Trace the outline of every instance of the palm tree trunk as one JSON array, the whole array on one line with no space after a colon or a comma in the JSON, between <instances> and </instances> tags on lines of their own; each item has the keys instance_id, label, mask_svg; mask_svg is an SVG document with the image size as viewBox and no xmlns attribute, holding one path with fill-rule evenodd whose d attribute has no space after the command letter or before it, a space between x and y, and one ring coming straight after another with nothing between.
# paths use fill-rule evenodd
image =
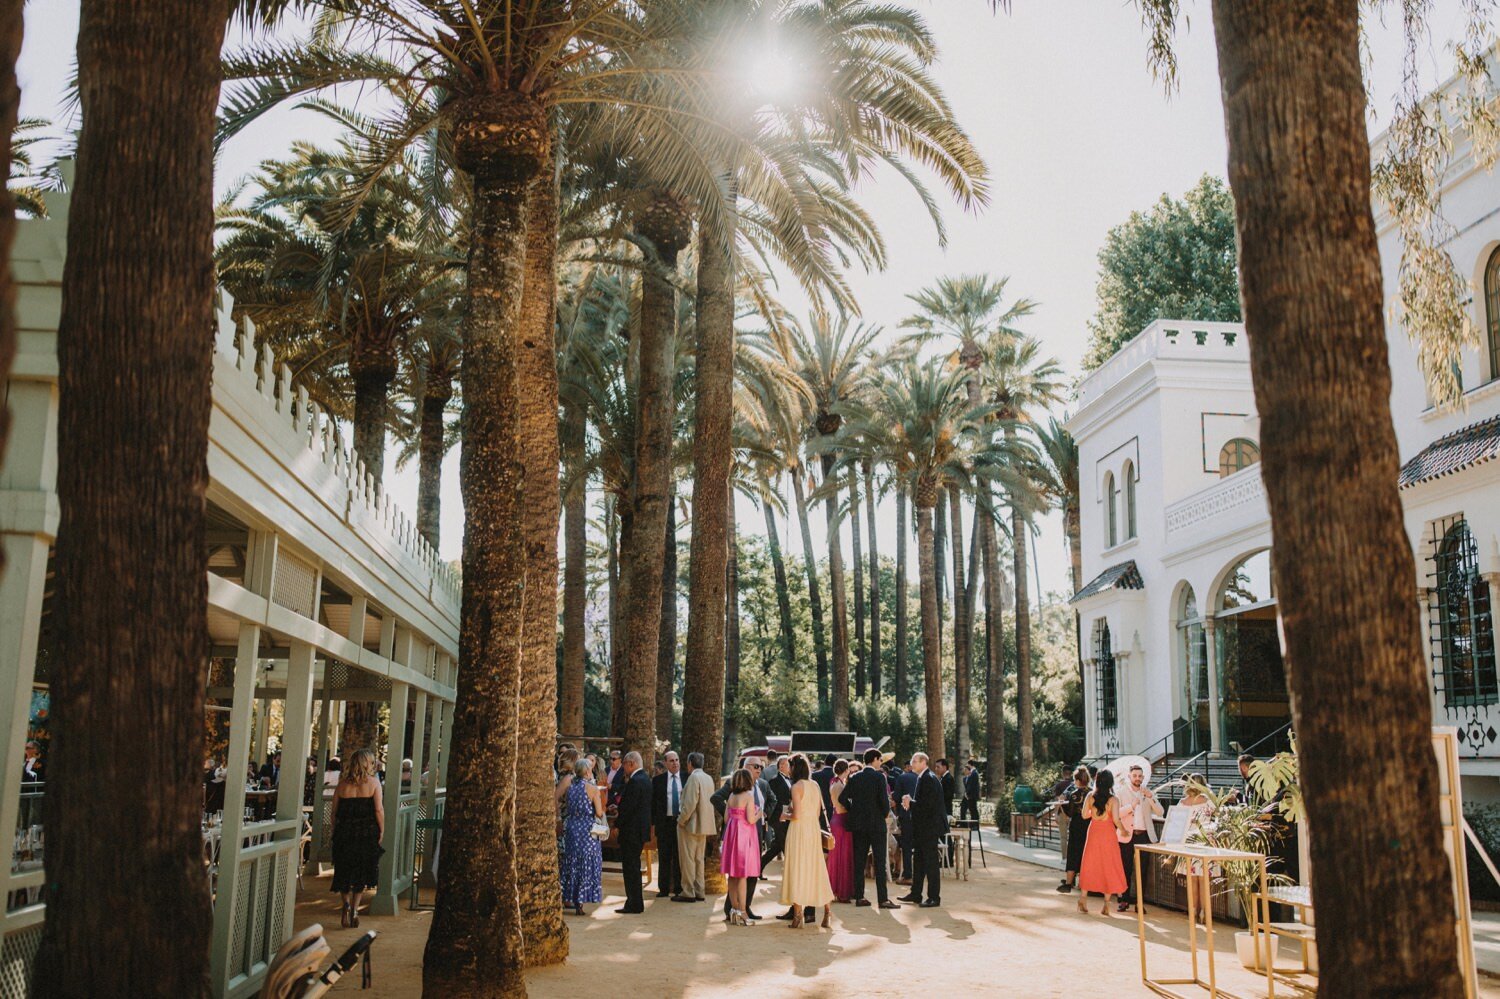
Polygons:
<instances>
[{"instance_id":1,"label":"palm tree trunk","mask_svg":"<svg viewBox=\"0 0 1500 999\"><path fill-rule=\"evenodd\" d=\"M866 500L865 504L869 539L869 609L870 617L869 640L869 691L872 698L878 699L881 693L881 636L879 562L876 523L876 504L871 464L866 460L862 468Z\"/></svg>"},{"instance_id":2,"label":"palm tree trunk","mask_svg":"<svg viewBox=\"0 0 1500 999\"><path fill-rule=\"evenodd\" d=\"M1070 558L1070 570L1073 592L1077 593L1083 586L1081 548L1081 525L1080 513L1076 502L1065 509L1065 526Z\"/></svg>"},{"instance_id":3,"label":"palm tree trunk","mask_svg":"<svg viewBox=\"0 0 1500 999\"><path fill-rule=\"evenodd\" d=\"M769 496L763 496L761 501L776 589L780 631L780 643L785 664L789 671L795 669L796 656L795 637L787 575L774 513Z\"/></svg>"},{"instance_id":4,"label":"palm tree trunk","mask_svg":"<svg viewBox=\"0 0 1500 999\"><path fill-rule=\"evenodd\" d=\"M671 451L674 427L673 381L677 294L668 274L676 270L678 255L691 235L692 217L675 197L655 194L636 220L636 231L654 246L658 260L643 273L639 328L635 457L632 491L632 543L623 559L628 577L624 687L623 749L640 753L648 773L654 760L656 727L656 688L664 553L672 472Z\"/></svg>"},{"instance_id":5,"label":"palm tree trunk","mask_svg":"<svg viewBox=\"0 0 1500 999\"><path fill-rule=\"evenodd\" d=\"M735 280L733 198L723 207L727 222L716 227L705 214L700 225L698 249L697 348L695 371L695 421L692 445L694 489L689 586L689 615L684 672L683 750L702 753L707 767L716 759L725 740L727 563L730 558L729 523L733 517L733 495L729 481L732 452Z\"/></svg>"},{"instance_id":6,"label":"palm tree trunk","mask_svg":"<svg viewBox=\"0 0 1500 999\"><path fill-rule=\"evenodd\" d=\"M629 500L615 496L612 505L615 515L614 543L610 552L611 559L612 583L610 610L611 682L611 738L622 738L625 715L624 701L626 658L626 622L629 606L629 578L627 559L632 547L632 517Z\"/></svg>"},{"instance_id":7,"label":"palm tree trunk","mask_svg":"<svg viewBox=\"0 0 1500 999\"><path fill-rule=\"evenodd\" d=\"M417 527L419 533L436 551L440 544L441 490L441 470L446 451L446 409L453 396L452 372L446 369L436 370L430 368L424 378L418 438L418 482Z\"/></svg>"},{"instance_id":8,"label":"palm tree trunk","mask_svg":"<svg viewBox=\"0 0 1500 999\"><path fill-rule=\"evenodd\" d=\"M827 527L833 646L832 722L836 731L847 731L849 723L849 645L846 590L843 566L836 492L830 491L825 500L825 512ZM821 459L825 489L833 477L834 456L825 453Z\"/></svg>"},{"instance_id":9,"label":"palm tree trunk","mask_svg":"<svg viewBox=\"0 0 1500 999\"><path fill-rule=\"evenodd\" d=\"M1339 996L1368 993L1374 980L1385 995L1462 996L1450 876L1439 820L1438 777L1431 746L1432 707L1412 589L1416 571L1396 485L1400 461L1392 423L1379 250L1372 216L1366 94L1362 83L1359 5L1351 0L1307 0L1286 4L1216 3L1213 10L1229 151L1229 174L1240 236L1242 293L1262 435L1263 474L1278 550L1296 554L1275 564L1309 826L1324 993Z\"/></svg>"},{"instance_id":10,"label":"palm tree trunk","mask_svg":"<svg viewBox=\"0 0 1500 999\"><path fill-rule=\"evenodd\" d=\"M368 336L358 336L351 352L349 367L354 393L353 442L354 456L364 462L365 471L372 479L377 490L382 489L386 434L390 419L391 387L397 373L398 363L390 341L373 344Z\"/></svg>"},{"instance_id":11,"label":"palm tree trunk","mask_svg":"<svg viewBox=\"0 0 1500 999\"><path fill-rule=\"evenodd\" d=\"M518 378L521 307L527 256L527 212L531 182L549 158L545 109L528 98L508 93L488 96L459 111L455 141L458 164L474 178L466 305L462 330L465 383L460 483L465 512L458 686L452 732L445 834L437 904L423 959L423 994L435 996L525 996L524 959L517 880L516 798L523 625L528 547L520 524L523 469L518 437L521 415ZM554 591L542 591L539 599L555 601Z\"/></svg>"},{"instance_id":12,"label":"palm tree trunk","mask_svg":"<svg viewBox=\"0 0 1500 999\"><path fill-rule=\"evenodd\" d=\"M11 145L13 131L18 119L19 92L14 68L22 46L24 22L23 13L24 0L0 0L0 142L7 151ZM15 291L9 266L0 268L0 384L5 384L12 367L16 346ZM10 158L5 158L5 183L0 185L0 260L9 261L15 229L14 198L8 193ZM0 406L0 459L3 459L10 423L9 406ZM0 573L4 568L4 551L0 548Z\"/></svg>"},{"instance_id":13,"label":"palm tree trunk","mask_svg":"<svg viewBox=\"0 0 1500 999\"><path fill-rule=\"evenodd\" d=\"M916 505L918 537L918 559L925 698L926 710L927 751L933 759L946 756L945 744L941 654L938 640L940 627L937 609L937 582L935 556L933 505Z\"/></svg>"},{"instance_id":14,"label":"palm tree trunk","mask_svg":"<svg viewBox=\"0 0 1500 999\"><path fill-rule=\"evenodd\" d=\"M567 479L564 496L564 539L563 656L561 702L561 731L572 736L584 735L585 672L586 668L585 637L587 594L587 483L583 466L586 428L584 410L574 403L564 402L563 446Z\"/></svg>"},{"instance_id":15,"label":"palm tree trunk","mask_svg":"<svg viewBox=\"0 0 1500 999\"><path fill-rule=\"evenodd\" d=\"M947 528L947 505L940 490L934 510L934 563L937 582L937 610L939 624L945 619L945 591L946 571L945 547ZM939 645L940 651L943 643L939 634Z\"/></svg>"},{"instance_id":16,"label":"palm tree trunk","mask_svg":"<svg viewBox=\"0 0 1500 999\"><path fill-rule=\"evenodd\" d=\"M849 494L849 512L851 527L853 582L854 592L854 621L855 639L854 644L855 696L862 700L866 695L866 654L864 568L861 540L861 528L859 508L860 481L851 471Z\"/></svg>"},{"instance_id":17,"label":"palm tree trunk","mask_svg":"<svg viewBox=\"0 0 1500 999\"><path fill-rule=\"evenodd\" d=\"M1026 523L1022 510L1013 502L1011 509L1012 537L1018 539L1012 546L1015 594L1016 670L1018 733L1020 767L1023 772L1033 765L1033 709L1031 685L1031 644L1025 535Z\"/></svg>"},{"instance_id":18,"label":"palm tree trunk","mask_svg":"<svg viewBox=\"0 0 1500 999\"><path fill-rule=\"evenodd\" d=\"M656 739L662 742L670 742L672 734L673 698L675 690L677 639L677 595L678 565L676 535L675 484L668 495L666 536L663 554L662 583L656 681Z\"/></svg>"},{"instance_id":19,"label":"palm tree trunk","mask_svg":"<svg viewBox=\"0 0 1500 999\"><path fill-rule=\"evenodd\" d=\"M726 523L729 556L726 571L726 653L724 695L724 710L725 722L721 763L724 772L728 772L734 762L738 743L738 725L734 715L739 687L742 654L739 597L737 528L733 505L734 499L732 491L728 497L729 513ZM711 757L704 752L705 766Z\"/></svg>"},{"instance_id":20,"label":"palm tree trunk","mask_svg":"<svg viewBox=\"0 0 1500 999\"><path fill-rule=\"evenodd\" d=\"M895 658L894 685L895 697L898 703L905 703L907 695L908 664L907 579L907 499L905 486L898 481L895 490L897 524L896 539L895 594Z\"/></svg>"},{"instance_id":21,"label":"palm tree trunk","mask_svg":"<svg viewBox=\"0 0 1500 999\"><path fill-rule=\"evenodd\" d=\"M970 696L970 651L969 602L965 570L961 497L956 487L950 487L947 491L951 537L953 569L953 630L954 636L956 753L963 756L969 744L968 715Z\"/></svg>"},{"instance_id":22,"label":"palm tree trunk","mask_svg":"<svg viewBox=\"0 0 1500 999\"><path fill-rule=\"evenodd\" d=\"M518 380L520 456L524 475L519 523L525 542L527 595L522 633L517 770L517 878L527 967L561 964L569 952L569 931L562 919L555 822L556 816L552 762L557 730L557 617L560 441L558 431L559 386L555 344L556 256L558 237L558 189L554 166L532 181L528 205L527 256L520 321Z\"/></svg>"},{"instance_id":23,"label":"palm tree trunk","mask_svg":"<svg viewBox=\"0 0 1500 999\"><path fill-rule=\"evenodd\" d=\"M991 800L998 800L1004 792L1006 775L1004 701L1005 689L1003 647L1003 579L1000 567L997 533L995 529L993 498L987 485L981 491L981 544L983 551L985 582L986 644L986 755L988 762L986 770Z\"/></svg>"},{"instance_id":24,"label":"palm tree trunk","mask_svg":"<svg viewBox=\"0 0 1500 999\"><path fill-rule=\"evenodd\" d=\"M201 850L201 790L186 761L203 759L208 600L204 518L212 372L213 278L213 130L228 5L170 0L144 5L113 0L84 0L77 43L78 91L84 118L68 230L57 344L60 398L56 481L62 512L56 543L55 651L50 692L59 713L52 721L46 857L47 910L32 996L207 995L210 915ZM21 14L17 8L3 23L8 48L18 42ZM123 857L147 876L115 878ZM13 114L14 85L6 80L4 116ZM100 815L131 816L100 829Z\"/></svg>"},{"instance_id":25,"label":"palm tree trunk","mask_svg":"<svg viewBox=\"0 0 1500 999\"><path fill-rule=\"evenodd\" d=\"M791 476L804 552L804 558L808 583L816 664L819 717L825 717L829 707L829 666L824 628L823 607L819 589L817 567L810 530L806 498L799 469L792 469Z\"/></svg>"}]
</instances>

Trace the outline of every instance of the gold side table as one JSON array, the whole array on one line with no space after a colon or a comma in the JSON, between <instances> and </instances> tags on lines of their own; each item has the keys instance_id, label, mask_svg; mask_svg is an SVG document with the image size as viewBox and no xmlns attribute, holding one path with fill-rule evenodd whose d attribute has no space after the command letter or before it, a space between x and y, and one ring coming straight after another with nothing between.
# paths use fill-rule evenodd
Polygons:
<instances>
[{"instance_id":1,"label":"gold side table","mask_svg":"<svg viewBox=\"0 0 1500 999\"><path fill-rule=\"evenodd\" d=\"M1255 896L1257 933L1256 940L1258 959L1262 961L1266 975L1268 999L1275 999L1275 985L1273 964L1276 951L1273 942L1276 938L1286 937L1296 940L1300 946L1300 967L1282 970L1298 974L1316 974L1311 968L1309 957L1309 946L1315 944L1315 931L1307 916L1313 909L1310 887L1291 885L1261 889ZM1283 905L1294 909L1296 917L1292 922L1274 922L1271 918L1271 905Z\"/></svg>"},{"instance_id":2,"label":"gold side table","mask_svg":"<svg viewBox=\"0 0 1500 999\"><path fill-rule=\"evenodd\" d=\"M1175 999L1195 999L1205 989L1210 999L1248 999L1219 987L1216 980L1212 896L1212 865L1221 863L1239 861L1256 863L1259 868L1259 893L1266 893L1266 859L1263 854L1221 849L1198 844L1177 844L1150 843L1136 845L1134 860L1142 983L1157 994ZM1187 877L1200 879L1202 893L1189 892L1187 912L1192 978L1152 978L1148 972L1144 902L1141 877L1141 856L1145 852L1187 860ZM1200 964L1195 895L1204 901L1206 960ZM1252 934L1256 932L1255 913L1247 914ZM1173 986L1192 986L1195 990L1192 994L1179 991Z\"/></svg>"}]
</instances>

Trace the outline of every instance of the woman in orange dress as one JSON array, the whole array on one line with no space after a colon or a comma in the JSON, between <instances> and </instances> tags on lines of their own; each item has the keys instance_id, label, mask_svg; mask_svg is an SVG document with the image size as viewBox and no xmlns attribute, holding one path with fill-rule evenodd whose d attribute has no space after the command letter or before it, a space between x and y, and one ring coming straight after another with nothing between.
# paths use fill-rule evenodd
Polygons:
<instances>
[{"instance_id":1,"label":"woman in orange dress","mask_svg":"<svg viewBox=\"0 0 1500 999\"><path fill-rule=\"evenodd\" d=\"M1084 800L1082 814L1089 821L1086 842L1077 881L1081 893L1077 904L1078 912L1088 912L1086 903L1089 892L1098 892L1106 897L1100 914L1108 919L1114 906L1115 896L1126 890L1127 883L1119 846L1120 837L1127 834L1118 814L1118 802L1113 796L1114 774L1102 767L1095 778L1094 789Z\"/></svg>"}]
</instances>

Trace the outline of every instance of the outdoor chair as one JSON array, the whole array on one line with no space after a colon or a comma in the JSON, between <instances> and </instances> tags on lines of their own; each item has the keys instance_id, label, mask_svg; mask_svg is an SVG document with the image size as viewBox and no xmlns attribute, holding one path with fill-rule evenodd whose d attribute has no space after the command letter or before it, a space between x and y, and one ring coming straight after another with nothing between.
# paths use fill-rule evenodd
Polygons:
<instances>
[{"instance_id":1,"label":"outdoor chair","mask_svg":"<svg viewBox=\"0 0 1500 999\"><path fill-rule=\"evenodd\" d=\"M271 964L259 994L262 999L315 999L322 996L363 958L363 987L368 988L370 984L369 948L378 934L373 929L364 933L320 976L318 970L330 952L320 924L313 924L294 936L281 947Z\"/></svg>"}]
</instances>

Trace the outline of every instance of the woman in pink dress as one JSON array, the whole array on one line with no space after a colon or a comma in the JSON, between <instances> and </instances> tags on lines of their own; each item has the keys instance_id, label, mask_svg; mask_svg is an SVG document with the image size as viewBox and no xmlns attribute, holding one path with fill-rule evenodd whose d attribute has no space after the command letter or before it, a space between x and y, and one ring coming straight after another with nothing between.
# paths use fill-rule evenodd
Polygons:
<instances>
[{"instance_id":1,"label":"woman in pink dress","mask_svg":"<svg viewBox=\"0 0 1500 999\"><path fill-rule=\"evenodd\" d=\"M1114 774L1102 767L1096 776L1093 791L1083 799L1082 816L1089 821L1086 842L1077 880L1080 896L1077 905L1079 912L1087 912L1086 899L1091 892L1104 894L1105 900L1101 915L1109 917L1114 906L1114 897L1126 890L1127 883L1119 846L1122 837L1128 834L1118 814L1118 801L1113 795Z\"/></svg>"},{"instance_id":2,"label":"woman in pink dress","mask_svg":"<svg viewBox=\"0 0 1500 999\"><path fill-rule=\"evenodd\" d=\"M834 848L826 857L830 882L837 901L848 902L853 896L854 881L852 831L846 827L847 810L843 805L841 799L842 792L847 782L849 763L843 759L836 761L830 789L834 810L830 820L830 828L834 838Z\"/></svg>"},{"instance_id":3,"label":"woman in pink dress","mask_svg":"<svg viewBox=\"0 0 1500 999\"><path fill-rule=\"evenodd\" d=\"M761 872L760 845L757 827L761 817L754 800L754 779L749 770L743 768L736 771L731 781L731 793L726 803L725 825L720 848L720 870L728 881L729 911L725 921L735 925L749 925L746 916L746 878L759 878Z\"/></svg>"}]
</instances>

